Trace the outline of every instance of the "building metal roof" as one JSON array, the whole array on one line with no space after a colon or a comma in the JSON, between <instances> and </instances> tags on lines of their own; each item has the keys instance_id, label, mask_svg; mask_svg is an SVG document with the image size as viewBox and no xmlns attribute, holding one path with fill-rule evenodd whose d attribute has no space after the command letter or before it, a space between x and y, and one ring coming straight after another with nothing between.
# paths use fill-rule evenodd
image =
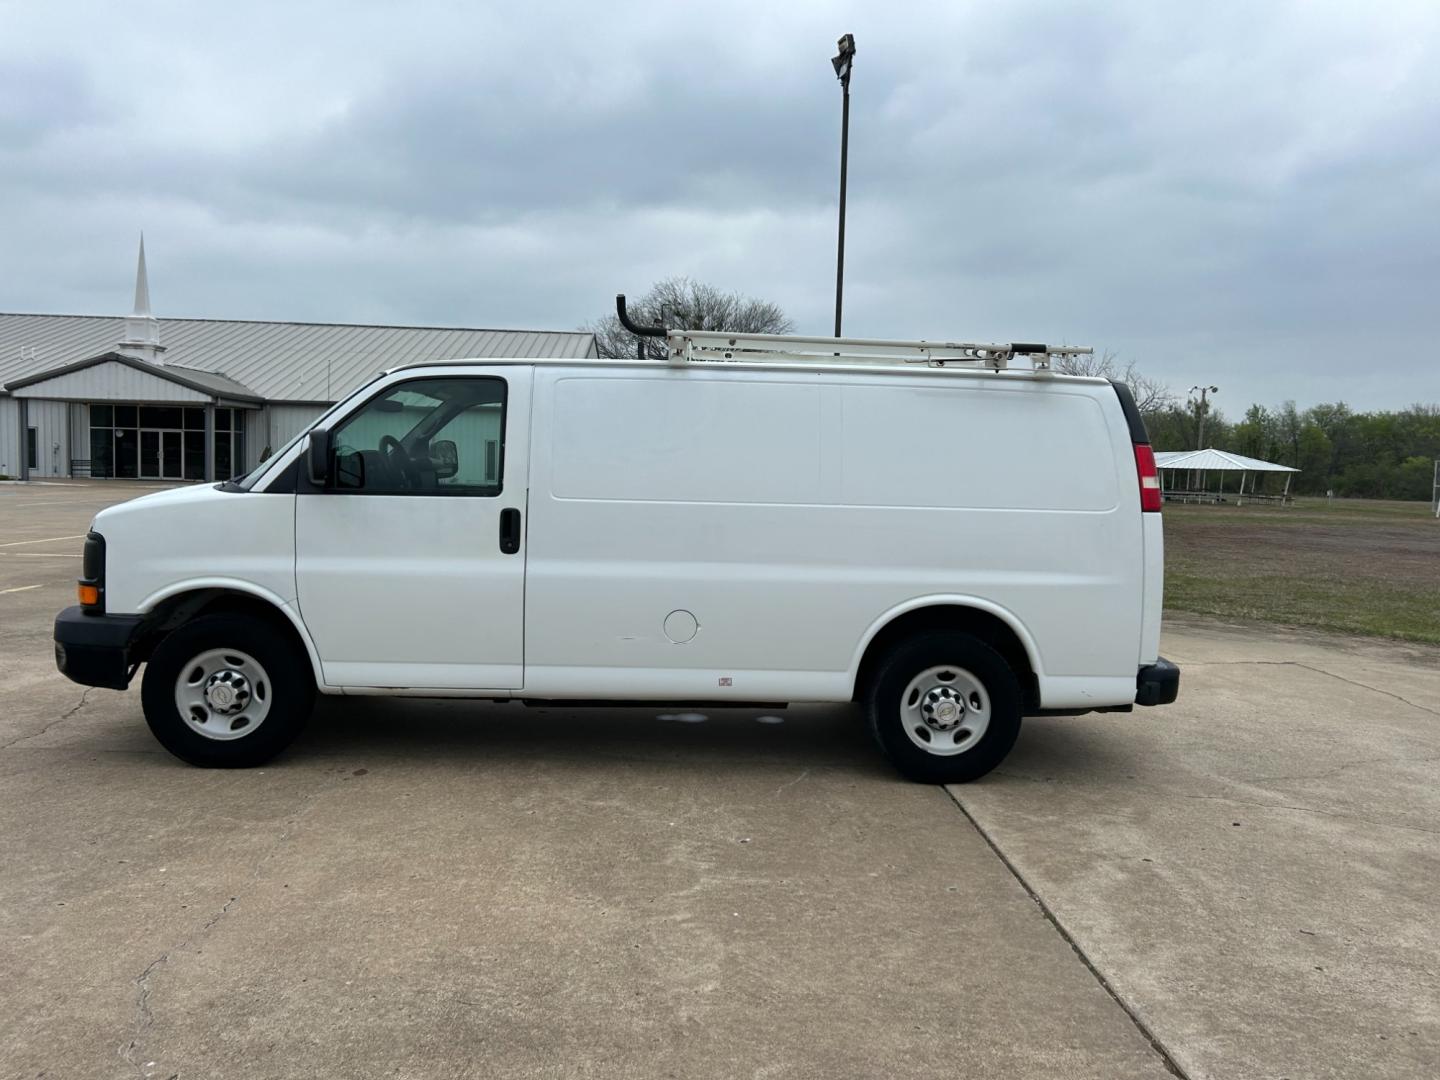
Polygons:
<instances>
[{"instance_id":1,"label":"building metal roof","mask_svg":"<svg viewBox=\"0 0 1440 1080\"><path fill-rule=\"evenodd\" d=\"M164 365L153 368L158 373L169 369L198 383L210 382L209 392L233 396L257 396L272 401L332 402L339 399L384 369L418 361L492 357L581 359L597 356L593 334L586 332L543 332L487 329L199 319L159 319L159 336L166 349ZM125 317L0 313L0 386L112 352L125 335Z\"/></svg>"},{"instance_id":2,"label":"building metal roof","mask_svg":"<svg viewBox=\"0 0 1440 1080\"><path fill-rule=\"evenodd\" d=\"M1301 470L1254 458L1213 449L1191 451L1157 452L1154 455L1157 468L1202 471L1283 472L1295 473Z\"/></svg>"}]
</instances>

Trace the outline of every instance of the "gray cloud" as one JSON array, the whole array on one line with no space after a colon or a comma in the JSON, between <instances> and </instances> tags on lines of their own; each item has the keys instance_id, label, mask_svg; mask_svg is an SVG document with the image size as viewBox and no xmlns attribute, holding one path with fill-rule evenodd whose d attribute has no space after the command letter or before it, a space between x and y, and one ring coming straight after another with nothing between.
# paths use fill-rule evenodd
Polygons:
<instances>
[{"instance_id":1,"label":"gray cloud","mask_svg":"<svg viewBox=\"0 0 1440 1080\"><path fill-rule=\"evenodd\" d=\"M1440 12L1425 3L1319 10L1317 5L1211 5L1199 14L1141 2L1086 8L1039 2L973 7L937 3L907 6L742 4L731 10L547 4L504 8L335 4L236 7L176 17L141 6L14 10L0 48L0 225L12 256L0 270L0 310L122 311L136 229L146 228L155 301L165 314L570 327L602 313L616 289L639 291L656 277L682 272L780 301L804 330L825 331L831 303L839 94L826 60L840 30L857 33L845 324L854 334L1072 340L1113 349L1178 386L1219 380L1232 413L1252 399L1336 399L1374 407L1440 399L1440 367L1430 354L1440 270Z\"/></svg>"}]
</instances>

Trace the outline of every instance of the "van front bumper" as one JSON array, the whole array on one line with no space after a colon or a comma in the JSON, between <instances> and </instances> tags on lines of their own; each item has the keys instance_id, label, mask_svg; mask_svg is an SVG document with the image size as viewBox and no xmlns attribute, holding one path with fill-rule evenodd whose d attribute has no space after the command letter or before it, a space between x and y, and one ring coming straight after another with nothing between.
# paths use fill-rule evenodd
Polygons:
<instances>
[{"instance_id":1,"label":"van front bumper","mask_svg":"<svg viewBox=\"0 0 1440 1080\"><path fill-rule=\"evenodd\" d=\"M1178 698L1180 670L1176 665L1162 657L1153 664L1141 667L1138 671L1135 704L1143 706L1162 705L1172 703Z\"/></svg>"},{"instance_id":2,"label":"van front bumper","mask_svg":"<svg viewBox=\"0 0 1440 1080\"><path fill-rule=\"evenodd\" d=\"M131 653L143 619L140 615L87 614L80 606L72 606L63 610L56 618L54 626L55 657L58 670L73 681L83 685L122 690L127 688L136 663L131 661Z\"/></svg>"}]
</instances>

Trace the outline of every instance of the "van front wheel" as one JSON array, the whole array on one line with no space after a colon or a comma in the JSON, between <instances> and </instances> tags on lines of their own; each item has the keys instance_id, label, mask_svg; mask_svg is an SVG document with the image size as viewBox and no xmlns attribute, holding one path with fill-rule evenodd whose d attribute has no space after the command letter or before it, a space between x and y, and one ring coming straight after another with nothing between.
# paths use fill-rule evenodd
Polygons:
<instances>
[{"instance_id":1,"label":"van front wheel","mask_svg":"<svg viewBox=\"0 0 1440 1080\"><path fill-rule=\"evenodd\" d=\"M897 646L884 660L869 688L866 707L872 732L886 754L906 778L923 783L960 783L977 779L994 769L1007 755L1018 736L1022 714L1022 693L1019 681L1006 660L990 646L972 635L956 632L936 632L915 637Z\"/></svg>"},{"instance_id":2,"label":"van front wheel","mask_svg":"<svg viewBox=\"0 0 1440 1080\"><path fill-rule=\"evenodd\" d=\"M147 723L155 737L169 752L191 764L207 767L249 767L265 763L285 749L301 730L313 707L314 686L307 659L296 651L288 636L261 619L239 614L206 615L176 629L159 644L147 664L142 687L142 701Z\"/></svg>"}]
</instances>

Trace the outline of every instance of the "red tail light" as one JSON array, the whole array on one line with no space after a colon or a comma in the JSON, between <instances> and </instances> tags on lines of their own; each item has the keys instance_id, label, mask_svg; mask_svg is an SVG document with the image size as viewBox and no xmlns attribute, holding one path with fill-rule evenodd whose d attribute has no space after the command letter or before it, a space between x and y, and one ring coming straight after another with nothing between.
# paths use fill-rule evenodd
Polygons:
<instances>
[{"instance_id":1,"label":"red tail light","mask_svg":"<svg viewBox=\"0 0 1440 1080\"><path fill-rule=\"evenodd\" d=\"M1140 490L1141 510L1147 512L1159 512L1162 508L1162 494L1160 481L1151 445L1138 443L1134 445L1135 460Z\"/></svg>"}]
</instances>

